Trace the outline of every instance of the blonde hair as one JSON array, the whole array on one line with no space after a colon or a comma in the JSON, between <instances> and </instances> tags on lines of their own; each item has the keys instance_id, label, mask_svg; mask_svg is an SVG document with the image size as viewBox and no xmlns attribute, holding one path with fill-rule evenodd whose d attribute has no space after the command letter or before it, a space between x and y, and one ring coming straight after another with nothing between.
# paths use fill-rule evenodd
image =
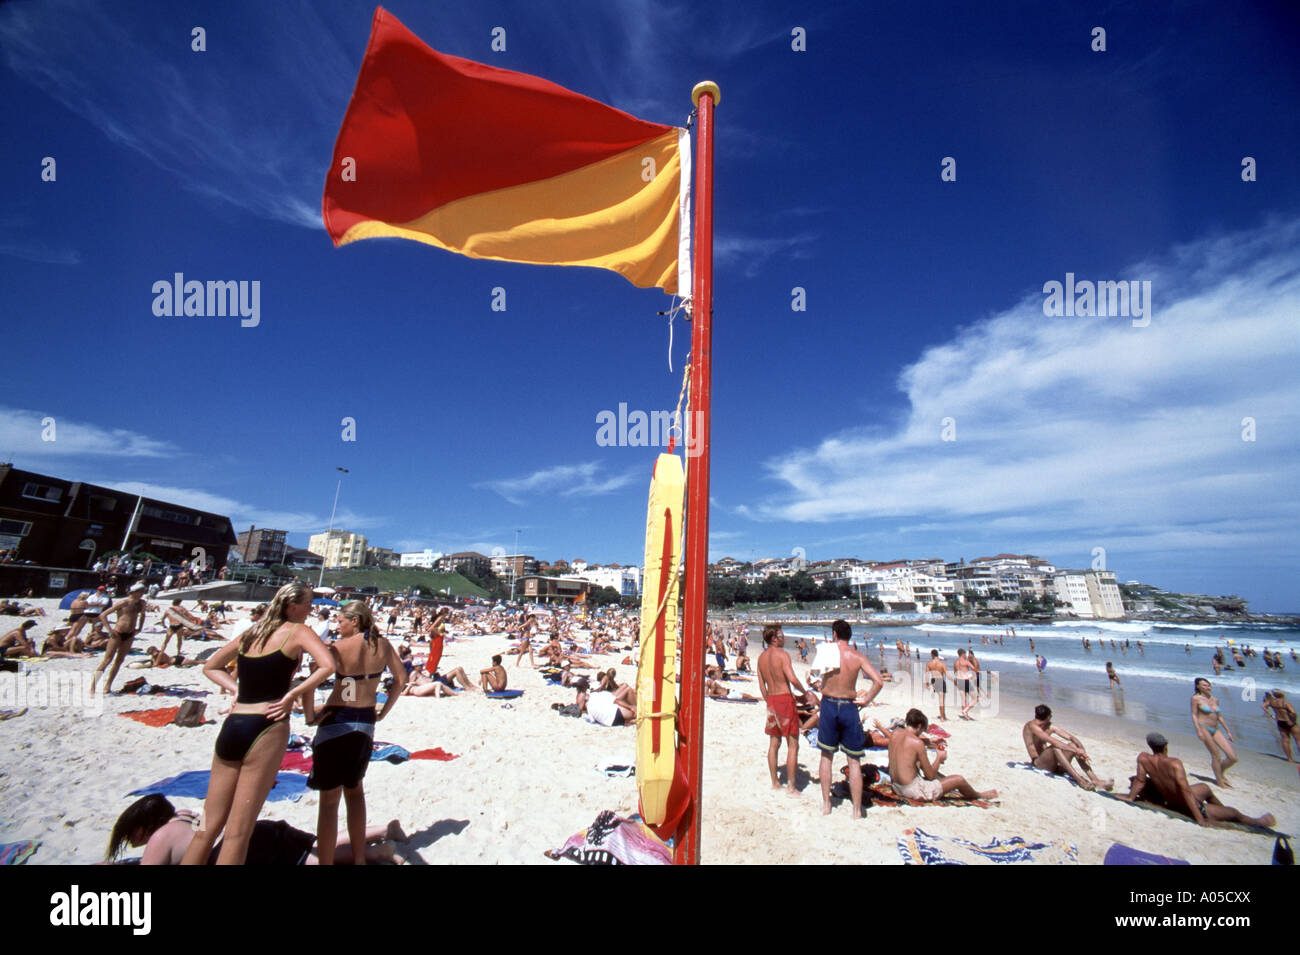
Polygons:
<instances>
[{"instance_id":1,"label":"blonde hair","mask_svg":"<svg viewBox=\"0 0 1300 955\"><path fill-rule=\"evenodd\" d=\"M339 611L340 614L350 616L356 619L359 633L364 636L368 645L373 649L378 649L378 640L373 613L371 609L364 601L353 600L344 604Z\"/></svg>"},{"instance_id":2,"label":"blonde hair","mask_svg":"<svg viewBox=\"0 0 1300 955\"><path fill-rule=\"evenodd\" d=\"M288 621L286 614L288 606L301 604L305 598L310 600L312 589L307 583L295 582L283 586L278 590L261 619L246 631L240 641L240 652L245 654L256 645L259 649L281 625Z\"/></svg>"}]
</instances>

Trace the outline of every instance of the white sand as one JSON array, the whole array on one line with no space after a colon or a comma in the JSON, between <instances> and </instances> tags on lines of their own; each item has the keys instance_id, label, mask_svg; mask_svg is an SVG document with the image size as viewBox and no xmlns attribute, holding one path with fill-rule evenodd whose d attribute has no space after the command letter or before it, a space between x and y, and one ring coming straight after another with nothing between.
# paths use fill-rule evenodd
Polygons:
<instances>
[{"instance_id":1,"label":"white sand","mask_svg":"<svg viewBox=\"0 0 1300 955\"><path fill-rule=\"evenodd\" d=\"M901 863L896 841L907 827L978 841L1017 836L1042 843L1063 839L1078 847L1080 863L1097 864L1115 841L1201 864L1268 864L1274 840L1238 831L1207 829L1081 791L1068 783L1005 766L1024 758L1019 719L983 716L975 723L945 723L953 737L945 772L965 775L979 788L998 788L1001 802L996 808L872 808L864 820L853 821L847 801L823 818L818 785L810 781L796 800L768 788L763 706L707 701L702 858L707 863ZM600 761L634 761L634 729L601 727L551 711L552 702L572 703L573 691L545 685L537 671L506 659L511 687L527 691L507 707L474 691L449 699L403 698L375 735L410 750L439 747L460 757L453 761L373 762L365 780L371 825L398 818L412 839L402 850L416 861L436 863L555 863L543 857L607 808L627 816L638 806L634 779L606 777L595 768ZM134 800L127 792L181 771L209 769L218 726L153 728L116 715L121 711L179 705L180 698L159 695L99 697L44 707L32 705L22 717L0 722L0 842L34 839L43 843L29 865L99 862L116 816ZM1273 812L1282 832L1300 831L1300 807L1294 773L1256 772L1264 757L1249 753L1231 775L1236 787L1219 798L1252 815ZM1124 789L1138 748L1130 739L1084 737L1099 770ZM473 676L508 644L504 635L457 639L447 644L443 670L462 665ZM215 720L223 698L198 669L122 669L115 685L143 674L153 683L207 689L208 720ZM295 802L267 802L261 815L314 832L318 804L314 792ZM29 680L46 680L49 673L79 674L86 684L99 658L28 663ZM889 687L869 713L886 723L912 705L899 687ZM620 652L598 659L629 683L636 674ZM67 615L54 611L55 601L41 601L51 614L39 619L38 638ZM1207 774L1205 753L1183 749L1189 772ZM800 766L817 775L817 752L803 745ZM138 648L160 645L161 632L136 638ZM300 715L293 717L293 733L311 736ZM0 673L5 695L14 693L13 675ZM178 808L199 809L200 800L172 799ZM219 644L186 642L188 654ZM753 681L733 685L757 695Z\"/></svg>"}]
</instances>

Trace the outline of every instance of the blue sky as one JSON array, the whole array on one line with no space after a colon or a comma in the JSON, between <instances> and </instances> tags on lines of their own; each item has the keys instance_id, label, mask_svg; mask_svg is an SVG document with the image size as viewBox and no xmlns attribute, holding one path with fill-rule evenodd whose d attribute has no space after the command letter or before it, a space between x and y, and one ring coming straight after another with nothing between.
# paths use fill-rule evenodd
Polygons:
<instances>
[{"instance_id":1,"label":"blue sky","mask_svg":"<svg viewBox=\"0 0 1300 955\"><path fill-rule=\"evenodd\" d=\"M387 7L437 50L539 75L652 121L683 124L696 81L718 81L712 556L964 557L1014 550L1086 567L1099 546L1116 574L1175 589L1240 593L1261 610L1297 610L1300 359L1300 23L1287 4L904 4L428 3L394 0ZM690 336L687 322L674 323L671 372L665 297L605 272L474 261L416 244L379 239L334 250L318 219L323 178L364 50L373 6L366 3L13 2L0 6L0 196L0 305L4 312L8 386L0 403L0 453L19 467L131 489L289 531L296 545L327 524L339 465L347 468L336 524L395 549L513 549L552 559L639 562L653 448L598 445L600 411L672 409ZM261 281L261 320L155 317L151 285L178 272L195 279ZM1150 280L1152 319L1044 316L1044 282ZM940 181L942 158L956 159L956 182ZM206 52L191 51L192 27L206 29ZM57 440L40 440L43 417L57 420ZM55 182L40 180L44 156L57 160ZM1093 27L1106 28L1106 52L1091 50ZM356 442L342 441L342 418L356 419ZM1256 159L1257 181L1241 181L1245 156ZM807 311L791 311L793 288L806 290ZM491 310L493 288L506 289L506 312ZM506 52L490 49L496 26L506 29ZM806 30L806 51L791 49L794 28Z\"/></svg>"}]
</instances>

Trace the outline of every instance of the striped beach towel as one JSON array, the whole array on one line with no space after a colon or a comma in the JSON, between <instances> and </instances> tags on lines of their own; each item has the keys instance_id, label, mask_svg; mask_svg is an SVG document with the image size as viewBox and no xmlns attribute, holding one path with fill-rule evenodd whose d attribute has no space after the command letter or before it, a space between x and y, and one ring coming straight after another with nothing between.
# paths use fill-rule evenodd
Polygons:
<instances>
[{"instance_id":1,"label":"striped beach towel","mask_svg":"<svg viewBox=\"0 0 1300 955\"><path fill-rule=\"evenodd\" d=\"M936 836L919 829L906 829L898 840L898 848L905 864L916 865L1045 864L1078 865L1078 848L1062 841L1047 843L1029 843L1017 836L1005 841L995 839L986 844L981 845L960 838Z\"/></svg>"},{"instance_id":2,"label":"striped beach towel","mask_svg":"<svg viewBox=\"0 0 1300 955\"><path fill-rule=\"evenodd\" d=\"M0 865L22 865L35 853L41 844L37 841L24 841L10 844L0 844Z\"/></svg>"}]
</instances>

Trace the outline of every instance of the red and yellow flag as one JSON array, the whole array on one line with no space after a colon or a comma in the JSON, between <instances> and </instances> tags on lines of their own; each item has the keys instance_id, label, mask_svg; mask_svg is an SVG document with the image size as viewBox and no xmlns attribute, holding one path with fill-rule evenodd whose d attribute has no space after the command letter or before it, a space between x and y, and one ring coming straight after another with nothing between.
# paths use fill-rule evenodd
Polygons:
<instances>
[{"instance_id":1,"label":"red and yellow flag","mask_svg":"<svg viewBox=\"0 0 1300 955\"><path fill-rule=\"evenodd\" d=\"M411 239L473 257L539 264L592 266L616 271L640 288L658 287L671 294L689 294L689 137L684 129L646 122L540 78L442 54L430 48L382 7L376 10L367 51L337 141L322 201L323 223L337 246L365 238L393 236Z\"/></svg>"}]
</instances>

